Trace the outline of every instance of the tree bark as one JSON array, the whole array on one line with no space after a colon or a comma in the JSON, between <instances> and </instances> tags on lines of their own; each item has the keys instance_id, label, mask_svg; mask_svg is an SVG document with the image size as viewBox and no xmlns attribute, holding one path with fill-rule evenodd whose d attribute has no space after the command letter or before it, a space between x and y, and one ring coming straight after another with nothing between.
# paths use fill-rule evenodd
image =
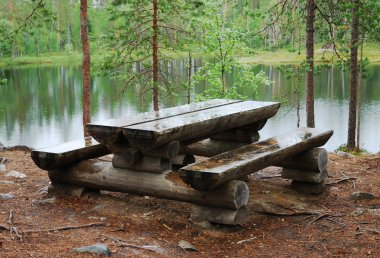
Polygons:
<instances>
[{"instance_id":1,"label":"tree bark","mask_svg":"<svg viewBox=\"0 0 380 258\"><path fill-rule=\"evenodd\" d=\"M159 82L158 73L158 61L159 63L158 56L158 0L153 0L153 107L154 111L158 111L159 110L158 103L158 80Z\"/></svg>"},{"instance_id":2,"label":"tree bark","mask_svg":"<svg viewBox=\"0 0 380 258\"><path fill-rule=\"evenodd\" d=\"M306 29L306 59L308 64L307 79L307 88L306 107L307 123L307 127L315 127L314 114L314 83L313 79L314 67L314 28L315 8L315 4L314 0L308 0L307 3Z\"/></svg>"},{"instance_id":3,"label":"tree bark","mask_svg":"<svg viewBox=\"0 0 380 258\"><path fill-rule=\"evenodd\" d=\"M355 142L356 122L357 100L357 57L358 47L359 25L359 13L358 13L360 1L358 0L353 0L352 14L351 33L351 38L350 61L350 92L349 109L348 132L347 144L347 148L351 149L355 149Z\"/></svg>"},{"instance_id":4,"label":"tree bark","mask_svg":"<svg viewBox=\"0 0 380 258\"><path fill-rule=\"evenodd\" d=\"M88 130L85 125L90 122L90 49L88 33L88 29L87 6L87 0L80 0L80 9L81 33L82 49L83 55L82 68L83 90L82 100L83 114L83 119L84 137L89 136Z\"/></svg>"}]
</instances>

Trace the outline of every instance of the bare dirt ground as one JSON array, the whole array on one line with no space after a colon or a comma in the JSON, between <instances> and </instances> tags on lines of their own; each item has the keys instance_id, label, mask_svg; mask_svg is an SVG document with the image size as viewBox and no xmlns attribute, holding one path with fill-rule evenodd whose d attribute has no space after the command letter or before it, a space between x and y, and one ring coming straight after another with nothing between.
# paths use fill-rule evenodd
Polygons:
<instances>
[{"instance_id":1,"label":"bare dirt ground","mask_svg":"<svg viewBox=\"0 0 380 258\"><path fill-rule=\"evenodd\" d=\"M194 226L189 220L190 204L154 198L107 192L87 194L80 198L65 196L53 198L47 194L49 179L46 171L41 170L34 165L28 150L8 150L0 152L0 156L7 159L0 169L0 257L92 257L97 255L73 252L73 248L101 243L109 247L113 257L174 257L319 257L331 256L344 257L362 257L369 256L380 257L380 154L364 157L345 157L330 153L329 164L330 176L326 183L326 189L323 194L316 196L309 196L298 193L290 187L290 181L278 178L278 168L271 168L261 171L250 178L250 219L244 226L231 228L216 226L211 229L204 229ZM198 250L195 252L186 251L177 245L182 239L189 242ZM17 178L6 175L12 171L17 171L25 174L26 178ZM353 192L367 192L355 199L351 196Z\"/></svg>"}]
</instances>

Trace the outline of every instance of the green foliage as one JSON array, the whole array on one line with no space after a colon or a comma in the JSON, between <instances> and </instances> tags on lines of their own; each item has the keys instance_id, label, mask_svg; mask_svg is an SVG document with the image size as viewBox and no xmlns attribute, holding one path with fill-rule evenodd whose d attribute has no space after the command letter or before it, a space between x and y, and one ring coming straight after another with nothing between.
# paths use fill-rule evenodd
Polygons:
<instances>
[{"instance_id":1,"label":"green foliage","mask_svg":"<svg viewBox=\"0 0 380 258\"><path fill-rule=\"evenodd\" d=\"M340 151L344 152L357 156L361 156L371 154L367 150L362 148L358 148L352 149L348 148L346 144L343 144L339 146L335 151L336 152Z\"/></svg>"},{"instance_id":2,"label":"green foliage","mask_svg":"<svg viewBox=\"0 0 380 258\"><path fill-rule=\"evenodd\" d=\"M246 96L239 93L239 90L243 88L250 90L253 96L257 97L257 91L259 86L265 85L269 85L271 82L267 77L264 72L262 72L255 74L252 67L244 66L239 64L235 62L230 62L226 67L226 72L231 73L233 69L237 78L236 82L232 85L225 87L222 82L221 63L214 63L206 62L202 68L193 76L193 85L194 85L203 81L207 82L207 89L203 92L195 97L197 101L202 101L210 99L218 98L239 99L246 99Z\"/></svg>"},{"instance_id":3,"label":"green foliage","mask_svg":"<svg viewBox=\"0 0 380 258\"><path fill-rule=\"evenodd\" d=\"M213 58L213 62L207 61L203 66L193 77L193 85L203 81L207 81L207 89L201 94L197 96L197 100L202 100L216 98L244 99L245 97L239 93L239 89L243 87L248 87L252 90L253 96L257 96L257 88L260 84L269 85L270 81L265 77L263 73L255 74L251 68L239 64L236 60L238 54L244 46L243 37L244 39L244 32L227 18L226 12L228 7L226 1L219 0L213 1L205 1L203 8L203 14L202 19L198 20L196 30L191 34L201 34L199 42L196 42L203 51L205 55ZM225 80L225 76L233 71L236 72L237 81L232 85L227 86Z\"/></svg>"},{"instance_id":4,"label":"green foliage","mask_svg":"<svg viewBox=\"0 0 380 258\"><path fill-rule=\"evenodd\" d=\"M0 76L0 85L5 85L7 83L7 79L5 78L1 78Z\"/></svg>"}]
</instances>

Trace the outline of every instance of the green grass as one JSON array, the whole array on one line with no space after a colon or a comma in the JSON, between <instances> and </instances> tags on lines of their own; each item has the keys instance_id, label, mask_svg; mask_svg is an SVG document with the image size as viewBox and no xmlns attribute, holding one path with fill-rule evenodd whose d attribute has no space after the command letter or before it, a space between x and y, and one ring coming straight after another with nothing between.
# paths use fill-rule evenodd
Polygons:
<instances>
[{"instance_id":1,"label":"green grass","mask_svg":"<svg viewBox=\"0 0 380 258\"><path fill-rule=\"evenodd\" d=\"M81 64L82 56L80 52L56 52L54 53L47 53L36 56L25 56L13 58L9 57L4 58L0 58L0 68L12 66L50 65L67 64ZM242 53L238 58L241 63L248 64L271 64L275 65L288 64L297 64L302 62L305 58L305 48L301 49L301 54L298 56L298 50L288 48L285 48L272 51L264 50L258 50L253 54ZM365 45L364 52L364 56L369 58L371 64L380 64L380 43L369 43ZM319 63L325 63L330 61L332 57L332 53L325 52L324 54L319 50L320 46L315 46L315 60ZM106 53L102 52L94 52L91 57L92 63L100 63L105 57ZM187 53L181 52L170 52L166 51L165 55L174 59L183 58L187 58ZM193 56L196 58L204 57L204 55L195 53ZM333 61L337 61L338 57L334 56Z\"/></svg>"},{"instance_id":2,"label":"green grass","mask_svg":"<svg viewBox=\"0 0 380 258\"><path fill-rule=\"evenodd\" d=\"M349 149L346 144L342 144L336 149L336 153L337 151L341 151L344 152L349 153L356 156L363 156L370 154L367 150L361 148Z\"/></svg>"},{"instance_id":3,"label":"green grass","mask_svg":"<svg viewBox=\"0 0 380 258\"><path fill-rule=\"evenodd\" d=\"M53 53L47 53L36 56L24 56L13 58L12 57L0 58L0 68L8 67L29 66L41 65L45 65L50 66L48 65L69 64L81 64L82 60L82 54L78 52L55 52ZM94 53L91 57L92 63L99 63L104 58L104 54Z\"/></svg>"},{"instance_id":4,"label":"green grass","mask_svg":"<svg viewBox=\"0 0 380 258\"><path fill-rule=\"evenodd\" d=\"M273 51L259 50L253 55L240 57L239 60L241 63L248 64L279 64L277 65L286 64L296 64L300 63L305 60L305 48L301 49L300 55L298 55L298 50L294 51L294 49L290 51L286 48ZM371 64L380 64L380 44L369 43L365 45L364 50L363 56L369 58ZM338 56L333 56L331 52L324 52L320 50L320 46L318 44L315 48L315 61L318 63L327 63L331 60L335 62L339 60Z\"/></svg>"}]
</instances>

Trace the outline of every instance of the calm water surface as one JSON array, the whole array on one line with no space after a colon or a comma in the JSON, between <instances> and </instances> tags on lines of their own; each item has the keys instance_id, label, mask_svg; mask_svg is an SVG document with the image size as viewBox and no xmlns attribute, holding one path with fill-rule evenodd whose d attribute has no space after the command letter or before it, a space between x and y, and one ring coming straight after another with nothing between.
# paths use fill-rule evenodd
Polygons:
<instances>
[{"instance_id":1,"label":"calm water surface","mask_svg":"<svg viewBox=\"0 0 380 258\"><path fill-rule=\"evenodd\" d=\"M81 106L81 71L79 66L58 66L54 67L43 67L21 68L0 70L0 77L5 77L9 81L4 85L0 85L0 142L6 146L19 145L25 145L35 148L45 147L82 137L83 132ZM315 100L316 127L323 129L332 129L336 132L326 146L331 151L346 142L348 117L348 95L349 81L348 72L343 72L336 68L325 68L315 79L316 85ZM132 116L137 113L151 110L150 97L143 99L137 96L138 86L126 90L124 95L120 96L123 84L107 77L92 76L91 108L93 121L97 121L124 116ZM296 96L294 92L296 88L296 82L291 79L286 79L283 73L277 67L258 65L255 70L263 70L273 82L272 86L267 86L259 88L259 100L268 100L285 99L287 103L283 104L277 115L269 121L261 132L262 139L296 128L297 120L295 105ZM369 77L364 80L362 98L363 102L361 134L361 146L371 152L380 152L380 146L380 65L371 65L369 71ZM186 92L179 90L178 96L173 99L164 99L160 105L164 107L187 103ZM185 64L179 60L171 64L170 69L176 69L180 80L184 81L187 76ZM305 126L305 107L302 101L301 106L301 126ZM191 91L192 96L201 92L205 85L200 85ZM301 81L301 99L304 99L304 79ZM251 100L254 95L248 90L242 91ZM236 76L232 74L226 79L230 85Z\"/></svg>"}]
</instances>

